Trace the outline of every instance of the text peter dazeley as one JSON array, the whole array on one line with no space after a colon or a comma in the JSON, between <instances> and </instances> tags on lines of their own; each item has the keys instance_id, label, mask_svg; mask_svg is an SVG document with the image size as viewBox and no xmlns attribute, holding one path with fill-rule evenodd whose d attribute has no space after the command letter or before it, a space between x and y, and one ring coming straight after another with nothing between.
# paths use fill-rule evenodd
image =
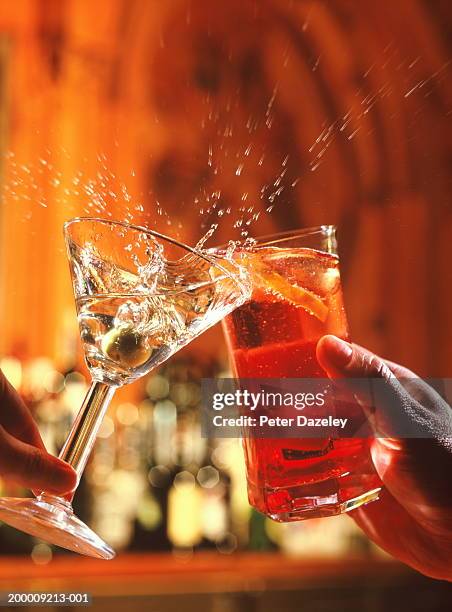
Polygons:
<instances>
[{"instance_id":1,"label":"text peter dazeley","mask_svg":"<svg viewBox=\"0 0 452 612\"><path fill-rule=\"evenodd\" d=\"M332 416L316 418L310 418L303 415L297 415L297 417L269 417L266 415L261 415L258 417L254 417L243 415L236 417L225 417L221 415L215 415L212 420L214 427L307 427L338 427L344 429L349 419L345 418L337 418Z\"/></svg>"}]
</instances>

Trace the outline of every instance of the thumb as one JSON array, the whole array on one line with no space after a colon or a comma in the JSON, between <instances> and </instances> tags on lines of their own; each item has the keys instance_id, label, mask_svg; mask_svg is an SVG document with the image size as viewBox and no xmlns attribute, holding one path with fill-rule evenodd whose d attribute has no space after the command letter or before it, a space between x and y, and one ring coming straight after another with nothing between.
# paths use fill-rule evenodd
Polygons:
<instances>
[{"instance_id":1,"label":"thumb","mask_svg":"<svg viewBox=\"0 0 452 612\"><path fill-rule=\"evenodd\" d=\"M360 405L369 420L375 436L389 438L393 437L406 438L432 437L431 417L422 405L410 395L383 359L361 347L344 341L332 335L321 337L317 345L317 360L330 379L339 379L339 388L352 393L355 399Z\"/></svg>"},{"instance_id":2,"label":"thumb","mask_svg":"<svg viewBox=\"0 0 452 612\"><path fill-rule=\"evenodd\" d=\"M28 444L14 437L0 425L0 475L6 480L10 480L26 488L60 494L66 493L75 489L77 478L76 473L70 465L51 455L44 450Z\"/></svg>"},{"instance_id":3,"label":"thumb","mask_svg":"<svg viewBox=\"0 0 452 612\"><path fill-rule=\"evenodd\" d=\"M383 360L374 354L367 351L361 347L351 344L332 335L326 335L320 339L317 345L317 358L321 366L326 371L330 378L378 378L389 379L394 377L390 369Z\"/></svg>"}]
</instances>

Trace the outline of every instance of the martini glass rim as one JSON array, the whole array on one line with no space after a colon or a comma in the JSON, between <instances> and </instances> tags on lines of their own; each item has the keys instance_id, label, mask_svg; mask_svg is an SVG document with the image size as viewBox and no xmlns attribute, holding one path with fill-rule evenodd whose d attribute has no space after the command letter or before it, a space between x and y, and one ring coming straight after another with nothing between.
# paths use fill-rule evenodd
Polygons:
<instances>
[{"instance_id":1,"label":"martini glass rim","mask_svg":"<svg viewBox=\"0 0 452 612\"><path fill-rule=\"evenodd\" d=\"M89 222L94 222L106 225L123 227L148 234L154 238L158 238L183 249L206 261L219 270L232 281L241 289L243 289L243 283L233 274L229 270L216 260L217 256L212 253L208 254L186 244L171 237L141 225L129 223L124 221L115 220L111 220L99 217L89 216L76 216L64 222L63 227L65 235L68 239L72 239L69 235L69 228L76 223ZM212 279L212 285L220 279Z\"/></svg>"}]
</instances>

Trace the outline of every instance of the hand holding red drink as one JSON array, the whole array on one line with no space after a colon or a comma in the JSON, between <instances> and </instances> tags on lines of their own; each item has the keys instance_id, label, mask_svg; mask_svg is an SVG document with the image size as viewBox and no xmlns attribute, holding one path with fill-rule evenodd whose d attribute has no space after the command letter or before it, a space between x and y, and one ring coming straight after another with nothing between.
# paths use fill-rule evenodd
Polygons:
<instances>
[{"instance_id":1,"label":"hand holding red drink","mask_svg":"<svg viewBox=\"0 0 452 612\"><path fill-rule=\"evenodd\" d=\"M351 512L351 516L369 537L390 554L425 574L435 578L452 580L452 411L445 401L430 387L404 367L384 360L360 347L352 345L328 335L319 341L317 348L317 360L332 378L382 378L387 386L387 405L379 405L386 437L375 437L371 442L371 456L377 472L384 484L378 503L363 506ZM429 423L431 435L425 438L391 438L391 428L398 420L399 414L407 415L415 422L425 421ZM410 382L405 389L401 380Z\"/></svg>"},{"instance_id":2,"label":"hand holding red drink","mask_svg":"<svg viewBox=\"0 0 452 612\"><path fill-rule=\"evenodd\" d=\"M250 300L227 317L224 323L235 375L241 378L322 378L341 379L344 386L356 379L379 379L384 388L382 405L378 405L378 434L374 437L341 439L261 439L244 434L244 444L250 504L273 519L286 521L348 512L370 538L395 557L429 576L452 580L452 411L445 401L430 387L405 368L383 360L363 349L345 342L348 336L334 242L334 228L318 228L297 235L278 237L258 245L248 260L248 267L254 279L254 290ZM429 432L425 437L399 438L394 433L400 420L411 421L415 427L427 422ZM366 503L378 497L378 503Z\"/></svg>"}]
</instances>

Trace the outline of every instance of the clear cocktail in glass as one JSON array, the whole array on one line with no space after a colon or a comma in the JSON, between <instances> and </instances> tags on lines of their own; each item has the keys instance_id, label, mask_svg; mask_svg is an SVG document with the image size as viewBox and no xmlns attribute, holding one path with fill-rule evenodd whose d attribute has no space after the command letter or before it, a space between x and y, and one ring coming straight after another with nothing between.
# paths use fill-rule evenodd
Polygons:
<instances>
[{"instance_id":1,"label":"clear cocktail in glass","mask_svg":"<svg viewBox=\"0 0 452 612\"><path fill-rule=\"evenodd\" d=\"M87 364L93 381L59 457L74 467L80 479L94 443L104 414L116 389L148 373L243 302L249 295L249 286L238 267L215 256L198 251L165 236L138 226L92 218L76 218L66 223L64 229L76 303L79 326ZM46 541L83 554L108 559L114 557L114 550L73 514L70 500L43 492L35 498L0 498L0 520Z\"/></svg>"}]
</instances>

